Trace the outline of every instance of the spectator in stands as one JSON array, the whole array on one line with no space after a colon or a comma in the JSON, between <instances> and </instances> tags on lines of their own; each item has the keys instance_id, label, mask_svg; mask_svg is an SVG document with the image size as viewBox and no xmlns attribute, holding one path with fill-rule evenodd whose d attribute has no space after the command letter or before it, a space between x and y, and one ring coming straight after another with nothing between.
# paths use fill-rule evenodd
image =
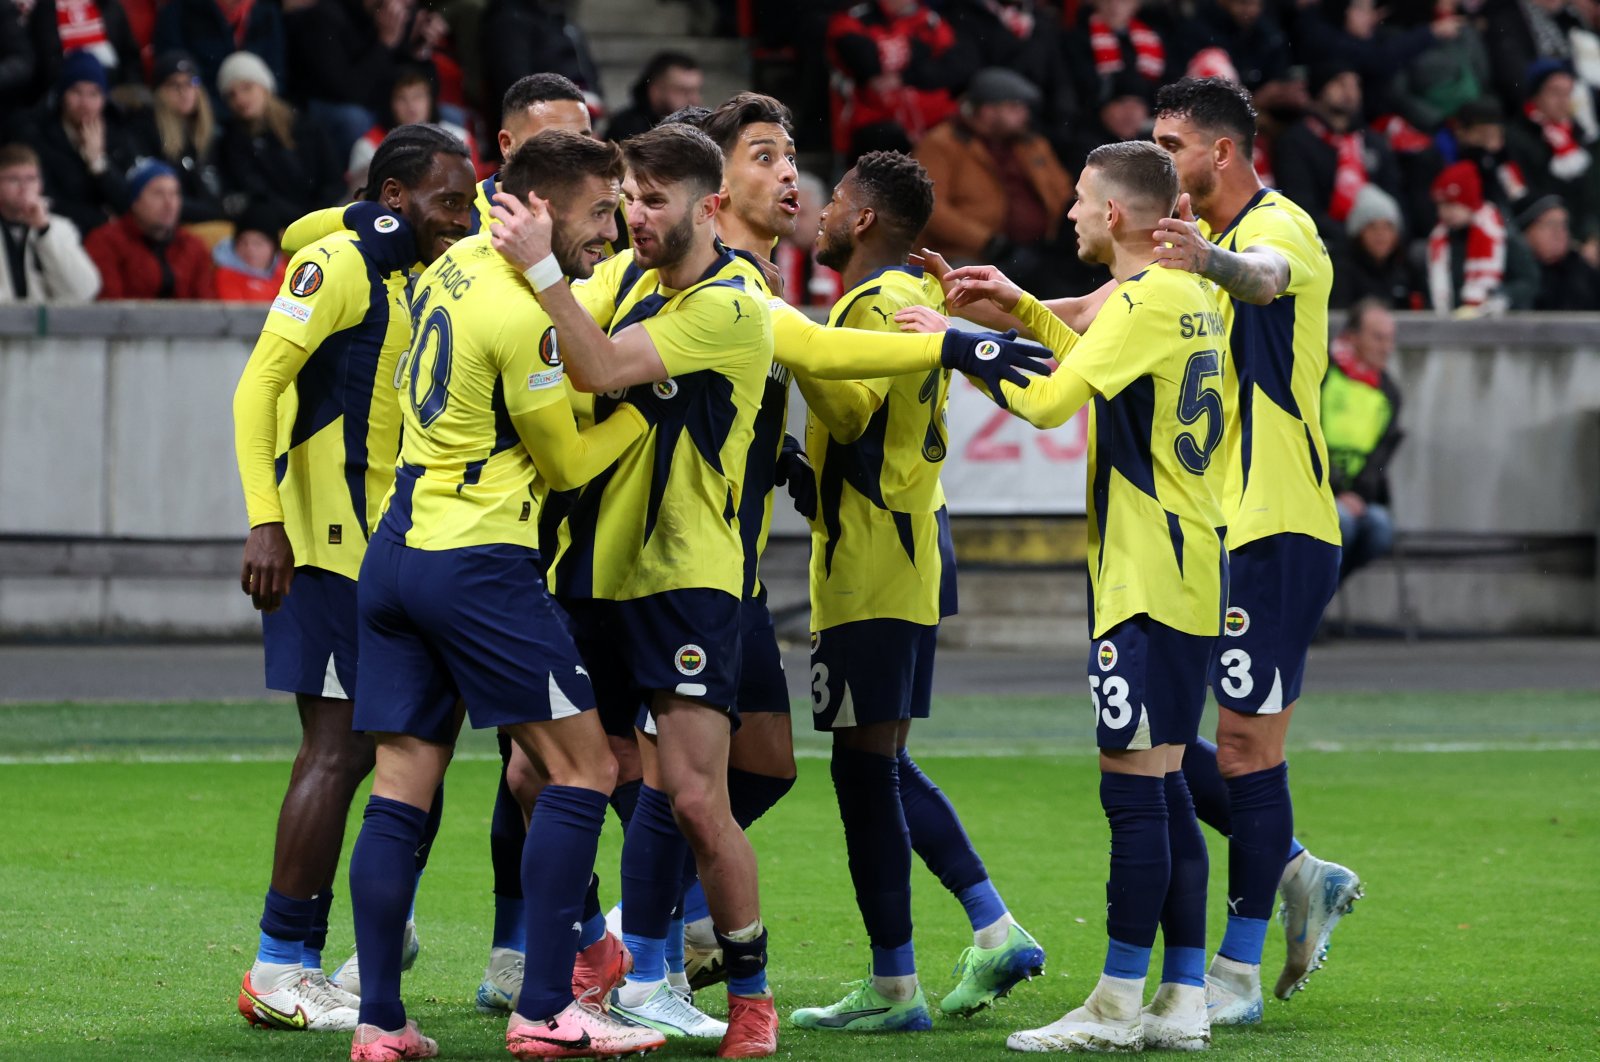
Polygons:
<instances>
[{"instance_id":1,"label":"spectator in stands","mask_svg":"<svg viewBox=\"0 0 1600 1062\"><path fill-rule=\"evenodd\" d=\"M12 11L26 55L31 57L31 74L25 76L20 65L10 71L12 78L27 78L15 84L10 98L0 90L0 106L28 107L42 100L56 83L67 55L74 51L88 51L102 62L110 86L142 85L144 73L139 46L132 33L129 20L120 0L6 0L5 8ZM14 28L8 25L6 37Z\"/></svg>"},{"instance_id":2,"label":"spectator in stands","mask_svg":"<svg viewBox=\"0 0 1600 1062\"><path fill-rule=\"evenodd\" d=\"M1332 247L1343 243L1347 218L1362 187L1373 182L1397 200L1403 196L1398 168L1393 154L1381 136L1362 126L1362 86L1357 73L1347 65L1329 63L1314 68L1310 83L1312 102L1309 112L1279 137L1273 151L1274 172L1282 192L1313 217L1324 240Z\"/></svg>"},{"instance_id":3,"label":"spectator in stands","mask_svg":"<svg viewBox=\"0 0 1600 1062\"><path fill-rule=\"evenodd\" d=\"M287 29L294 43L289 55L289 97L323 128L335 157L346 159L354 143L375 124L385 105L385 95L401 63L432 46L411 37L417 0L316 0L311 5L287 17Z\"/></svg>"},{"instance_id":4,"label":"spectator in stands","mask_svg":"<svg viewBox=\"0 0 1600 1062\"><path fill-rule=\"evenodd\" d=\"M1141 82L1144 98L1153 99L1155 90L1168 79L1169 51L1157 28L1139 17L1140 0L1095 0L1079 8L1078 26L1068 42L1080 113L1084 115L1107 99L1108 86L1115 77L1124 95Z\"/></svg>"},{"instance_id":5,"label":"spectator in stands","mask_svg":"<svg viewBox=\"0 0 1600 1062\"><path fill-rule=\"evenodd\" d=\"M1452 41L1460 35L1461 23L1450 10L1437 10L1433 22L1409 28L1388 25L1388 5L1374 0L1349 0L1340 3L1304 4L1293 8L1291 18L1293 51L1308 63L1333 62L1355 69L1364 86L1365 117L1372 120L1394 112L1398 106L1393 90L1396 73L1441 41Z\"/></svg>"},{"instance_id":6,"label":"spectator in stands","mask_svg":"<svg viewBox=\"0 0 1600 1062\"><path fill-rule=\"evenodd\" d=\"M1290 74L1290 51L1288 39L1275 14L1267 10L1264 0L1205 0L1197 8L1195 17L1188 26L1185 60L1208 47L1220 47L1230 57L1240 83L1254 94L1257 110L1269 111L1287 103L1299 103L1301 89Z\"/></svg>"},{"instance_id":7,"label":"spectator in stands","mask_svg":"<svg viewBox=\"0 0 1600 1062\"><path fill-rule=\"evenodd\" d=\"M183 51L195 58L203 83L219 93L214 102L221 102L218 77L223 61L237 50L249 51L261 58L277 79L285 77L285 25L282 5L254 0L167 0L157 16L154 44L157 53ZM297 50L308 45L303 36L294 42Z\"/></svg>"},{"instance_id":8,"label":"spectator in stands","mask_svg":"<svg viewBox=\"0 0 1600 1062\"><path fill-rule=\"evenodd\" d=\"M238 217L251 202L265 207L280 230L308 211L335 204L343 196L343 167L336 161L321 130L277 96L275 81L266 64L252 53L240 51L226 59L219 74L219 88L230 112L222 136L219 157L229 215Z\"/></svg>"},{"instance_id":9,"label":"spectator in stands","mask_svg":"<svg viewBox=\"0 0 1600 1062\"><path fill-rule=\"evenodd\" d=\"M1583 23L1568 0L1488 0L1483 6L1485 25L1484 37L1489 51L1495 86L1501 98L1511 102L1523 100L1531 91L1524 80L1531 65L1541 59L1568 61L1574 56L1568 34Z\"/></svg>"},{"instance_id":10,"label":"spectator in stands","mask_svg":"<svg viewBox=\"0 0 1600 1062\"><path fill-rule=\"evenodd\" d=\"M37 59L34 46L20 12L13 0L0 0L0 112L8 117L16 110L32 105L40 94L36 78Z\"/></svg>"},{"instance_id":11,"label":"spectator in stands","mask_svg":"<svg viewBox=\"0 0 1600 1062\"><path fill-rule=\"evenodd\" d=\"M1038 110L1039 127L1052 133L1062 128L1093 95L1084 95L1074 84L1077 56L1069 48L1070 37L1062 23L1056 0L949 0L940 8L955 34L969 71L1000 66L1022 75L1041 90L1041 100ZM1137 0L1114 0L1132 10ZM964 84L951 87L955 92L965 88Z\"/></svg>"},{"instance_id":12,"label":"spectator in stands","mask_svg":"<svg viewBox=\"0 0 1600 1062\"><path fill-rule=\"evenodd\" d=\"M183 219L184 224L222 219L221 179L216 166L217 125L210 98L201 81L198 65L186 52L166 52L157 59L154 70L155 93L152 105L134 115L130 123L130 135L139 158L159 158L171 165L178 174L183 193Z\"/></svg>"},{"instance_id":13,"label":"spectator in stands","mask_svg":"<svg viewBox=\"0 0 1600 1062\"><path fill-rule=\"evenodd\" d=\"M1571 211L1573 229L1586 259L1600 266L1600 163L1596 159L1596 145L1574 120L1574 77L1570 66L1557 60L1539 60L1530 66L1525 81L1527 91L1522 110L1506 128L1507 150L1520 169L1532 195L1559 195Z\"/></svg>"},{"instance_id":14,"label":"spectator in stands","mask_svg":"<svg viewBox=\"0 0 1600 1062\"><path fill-rule=\"evenodd\" d=\"M216 295L210 254L201 240L179 228L182 192L175 171L163 161L146 160L130 176L127 183L133 202L127 214L89 233L85 246L101 275L100 299L212 299Z\"/></svg>"},{"instance_id":15,"label":"spectator in stands","mask_svg":"<svg viewBox=\"0 0 1600 1062\"><path fill-rule=\"evenodd\" d=\"M774 254L774 261L781 280L782 295L786 301L797 306L832 306L843 294L841 277L836 271L817 262L815 252L821 213L831 196L822 180L814 174L802 172L797 177L799 207L794 234L780 238Z\"/></svg>"},{"instance_id":16,"label":"spectator in stands","mask_svg":"<svg viewBox=\"0 0 1600 1062\"><path fill-rule=\"evenodd\" d=\"M237 223L234 237L217 243L212 255L215 272L216 297L223 301L246 302L272 302L280 289L287 261L280 251L279 233L269 212L258 209L246 210Z\"/></svg>"},{"instance_id":17,"label":"spectator in stands","mask_svg":"<svg viewBox=\"0 0 1600 1062\"><path fill-rule=\"evenodd\" d=\"M1408 61L1398 64L1391 92L1398 113L1417 129L1432 134L1463 107L1492 90L1492 73L1487 49L1481 35L1472 23L1455 17L1456 0L1440 0L1441 23L1435 25L1432 44ZM1441 24L1453 31L1439 34Z\"/></svg>"},{"instance_id":18,"label":"spectator in stands","mask_svg":"<svg viewBox=\"0 0 1600 1062\"><path fill-rule=\"evenodd\" d=\"M1329 455L1330 483L1335 494L1343 543L1340 570L1341 582L1359 568L1392 551L1394 540L1387 469L1403 436L1399 423L1401 396L1397 383L1387 369L1395 344L1395 317L1377 300L1360 300L1351 307L1343 329L1330 345L1328 371L1322 387L1322 425Z\"/></svg>"},{"instance_id":19,"label":"spectator in stands","mask_svg":"<svg viewBox=\"0 0 1600 1062\"><path fill-rule=\"evenodd\" d=\"M38 155L23 143L0 146L0 236L4 243L4 257L0 259L0 303L24 302L39 303L85 302L93 299L101 286L98 271L83 248L79 232L68 218L50 212L50 202L44 195Z\"/></svg>"},{"instance_id":20,"label":"spectator in stands","mask_svg":"<svg viewBox=\"0 0 1600 1062\"><path fill-rule=\"evenodd\" d=\"M1536 310L1588 311L1600 309L1600 272L1573 247L1568 211L1558 196L1551 195L1538 198L1518 215L1517 223L1539 269L1539 282L1533 305Z\"/></svg>"},{"instance_id":21,"label":"spectator in stands","mask_svg":"<svg viewBox=\"0 0 1600 1062\"><path fill-rule=\"evenodd\" d=\"M1528 186L1520 167L1511 157L1506 147L1504 111L1494 96L1485 95L1462 106L1450 123L1456 159L1473 162L1478 167L1486 198L1494 202L1507 217L1528 196Z\"/></svg>"},{"instance_id":22,"label":"spectator in stands","mask_svg":"<svg viewBox=\"0 0 1600 1062\"><path fill-rule=\"evenodd\" d=\"M1420 286L1404 245L1404 222L1399 205L1392 197L1374 184L1366 184L1359 192L1345 223L1348 251L1335 257L1334 284L1330 306L1344 308L1364 299L1377 301L1388 308L1405 309L1420 301Z\"/></svg>"},{"instance_id":23,"label":"spectator in stands","mask_svg":"<svg viewBox=\"0 0 1600 1062\"><path fill-rule=\"evenodd\" d=\"M544 72L560 73L582 89L592 112L604 113L600 75L583 30L569 18L563 0L490 0L481 23L480 51L488 100L500 100L514 83L526 75Z\"/></svg>"},{"instance_id":24,"label":"spectator in stands","mask_svg":"<svg viewBox=\"0 0 1600 1062\"><path fill-rule=\"evenodd\" d=\"M352 195L366 184L368 168L378 146L390 130L405 124L431 124L449 133L468 145L475 170L479 164L475 142L466 129L454 123L441 120L435 94L435 86L427 71L419 67L405 67L399 72L391 90L384 120L365 133L352 147L346 174L346 185Z\"/></svg>"},{"instance_id":25,"label":"spectator in stands","mask_svg":"<svg viewBox=\"0 0 1600 1062\"><path fill-rule=\"evenodd\" d=\"M1458 162L1444 169L1430 188L1437 204L1439 220L1426 243L1427 303L1436 313L1475 316L1531 307L1537 278L1531 257L1521 239L1510 239L1503 214L1493 202L1485 202L1478 168L1470 162Z\"/></svg>"},{"instance_id":26,"label":"spectator in stands","mask_svg":"<svg viewBox=\"0 0 1600 1062\"><path fill-rule=\"evenodd\" d=\"M1151 92L1148 81L1134 70L1124 69L1100 78L1093 117L1074 124L1061 155L1063 162L1074 172L1081 172L1085 158L1095 148L1106 143L1149 138L1151 130Z\"/></svg>"},{"instance_id":27,"label":"spectator in stands","mask_svg":"<svg viewBox=\"0 0 1600 1062\"><path fill-rule=\"evenodd\" d=\"M914 155L926 168L940 194L921 241L957 264L976 261L997 265L1027 290L1048 294L1060 286L1059 263L1046 245L1057 238L1074 190L1074 179L1061 165L1047 141L1030 130L1030 107L1038 100L1038 90L1020 76L1004 69L987 69L975 76L962 100L959 113L934 129L918 144Z\"/></svg>"},{"instance_id":28,"label":"spectator in stands","mask_svg":"<svg viewBox=\"0 0 1600 1062\"><path fill-rule=\"evenodd\" d=\"M607 128L606 139L620 142L652 128L667 116L684 107L701 105L704 75L696 59L681 52L662 51L651 58L632 87L632 104L613 118Z\"/></svg>"},{"instance_id":29,"label":"spectator in stands","mask_svg":"<svg viewBox=\"0 0 1600 1062\"><path fill-rule=\"evenodd\" d=\"M955 94L966 82L974 67L969 49L961 48L951 26L919 0L871 0L834 15L828 24L827 55L836 75L834 101L834 149L849 160L876 149L907 150L934 126L956 112Z\"/></svg>"},{"instance_id":30,"label":"spectator in stands","mask_svg":"<svg viewBox=\"0 0 1600 1062\"><path fill-rule=\"evenodd\" d=\"M124 177L135 161L132 145L115 110L107 105L107 81L103 65L89 52L76 52L65 59L57 86L59 101L36 112L31 131L21 138L34 145L40 156L45 185L55 209L72 221L85 234L126 209L130 201Z\"/></svg>"}]
</instances>

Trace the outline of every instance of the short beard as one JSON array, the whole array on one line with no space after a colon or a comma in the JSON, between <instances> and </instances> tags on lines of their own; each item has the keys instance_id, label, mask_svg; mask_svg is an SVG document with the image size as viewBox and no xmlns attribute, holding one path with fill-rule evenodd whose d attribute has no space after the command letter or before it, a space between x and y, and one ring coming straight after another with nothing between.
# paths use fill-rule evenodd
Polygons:
<instances>
[{"instance_id":1,"label":"short beard","mask_svg":"<svg viewBox=\"0 0 1600 1062\"><path fill-rule=\"evenodd\" d=\"M584 243L574 241L569 235L566 226L557 221L553 225L551 237L553 252L564 275L573 279L584 279L592 275L592 268L586 260L583 250Z\"/></svg>"},{"instance_id":2,"label":"short beard","mask_svg":"<svg viewBox=\"0 0 1600 1062\"><path fill-rule=\"evenodd\" d=\"M682 220L672 228L661 235L659 242L660 258L648 264L648 268L659 270L669 269L684 260L692 249L694 241L694 226L691 217L686 213Z\"/></svg>"},{"instance_id":3,"label":"short beard","mask_svg":"<svg viewBox=\"0 0 1600 1062\"><path fill-rule=\"evenodd\" d=\"M838 239L828 238L819 239L815 249L816 260L819 264L836 271L842 271L847 266L855 251L855 244L851 237L847 236Z\"/></svg>"}]
</instances>

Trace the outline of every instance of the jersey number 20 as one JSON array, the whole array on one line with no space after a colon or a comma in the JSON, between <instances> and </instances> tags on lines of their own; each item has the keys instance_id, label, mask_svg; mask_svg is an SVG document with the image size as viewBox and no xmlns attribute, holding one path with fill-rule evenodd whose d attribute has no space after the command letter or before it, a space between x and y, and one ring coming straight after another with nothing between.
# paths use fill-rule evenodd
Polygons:
<instances>
[{"instance_id":1,"label":"jersey number 20","mask_svg":"<svg viewBox=\"0 0 1600 1062\"><path fill-rule=\"evenodd\" d=\"M1184 467L1193 474L1202 475L1208 468L1212 453L1221 440L1223 429L1223 411L1220 393L1204 386L1210 377L1220 377L1222 372L1218 351L1210 348L1190 355L1181 384L1177 410L1178 421L1187 426L1196 425L1203 417L1206 422L1203 436L1196 431L1179 433L1174 444L1177 457Z\"/></svg>"}]
</instances>

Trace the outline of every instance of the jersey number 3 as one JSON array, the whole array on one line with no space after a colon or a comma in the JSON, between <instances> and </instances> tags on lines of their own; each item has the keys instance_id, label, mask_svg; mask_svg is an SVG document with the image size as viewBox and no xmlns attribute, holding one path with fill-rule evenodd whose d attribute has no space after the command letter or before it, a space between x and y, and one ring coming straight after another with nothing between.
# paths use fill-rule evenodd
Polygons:
<instances>
[{"instance_id":1,"label":"jersey number 3","mask_svg":"<svg viewBox=\"0 0 1600 1062\"><path fill-rule=\"evenodd\" d=\"M1177 411L1178 421L1187 426L1197 425L1203 418L1206 422L1201 435L1198 430L1178 434L1174 444L1176 455L1183 466L1193 474L1202 475L1208 467L1214 450L1221 440L1223 431L1223 409L1220 393L1214 388L1206 388L1206 381L1212 377L1220 377L1222 372L1218 351L1211 349L1194 353L1189 358L1181 385Z\"/></svg>"}]
</instances>

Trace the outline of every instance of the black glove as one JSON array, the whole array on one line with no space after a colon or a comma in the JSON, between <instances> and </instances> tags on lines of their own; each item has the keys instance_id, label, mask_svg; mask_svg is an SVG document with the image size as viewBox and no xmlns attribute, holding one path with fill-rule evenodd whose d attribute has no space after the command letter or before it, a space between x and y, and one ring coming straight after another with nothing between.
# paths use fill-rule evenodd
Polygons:
<instances>
[{"instance_id":1,"label":"black glove","mask_svg":"<svg viewBox=\"0 0 1600 1062\"><path fill-rule=\"evenodd\" d=\"M1002 335L990 332L966 332L953 329L946 331L940 362L945 367L979 379L987 388L994 401L1002 408L1008 408L999 382L1008 381L1019 387L1026 387L1029 381L1025 373L1048 375L1052 370L1047 360L1051 353L1043 347L1016 342L1017 333L1014 329Z\"/></svg>"},{"instance_id":2,"label":"black glove","mask_svg":"<svg viewBox=\"0 0 1600 1062\"><path fill-rule=\"evenodd\" d=\"M815 474L800 441L791 435L786 435L775 466L774 486L786 486L796 511L808 520L815 519L817 512L817 494Z\"/></svg>"}]
</instances>

